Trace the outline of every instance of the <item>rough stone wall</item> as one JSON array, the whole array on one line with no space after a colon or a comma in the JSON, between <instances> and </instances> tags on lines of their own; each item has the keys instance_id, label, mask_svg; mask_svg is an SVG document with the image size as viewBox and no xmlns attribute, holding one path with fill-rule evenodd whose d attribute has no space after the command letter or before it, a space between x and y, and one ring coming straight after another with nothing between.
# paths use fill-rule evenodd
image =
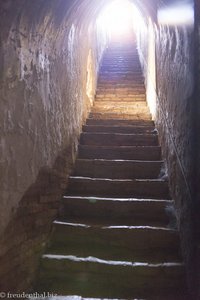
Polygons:
<instances>
[{"instance_id":1,"label":"rough stone wall","mask_svg":"<svg viewBox=\"0 0 200 300\"><path fill-rule=\"evenodd\" d=\"M194 189L195 143L195 132L194 130L195 122L194 80L193 29L176 27L174 28L167 28L167 26L158 28L157 39L157 89L158 95L157 114L156 121L160 136L160 140L164 156L167 162L169 179L172 196L175 201L176 212L181 239L182 252L186 264L188 281L192 293L193 292L195 277L195 256L194 219Z\"/></svg>"},{"instance_id":2,"label":"rough stone wall","mask_svg":"<svg viewBox=\"0 0 200 300\"><path fill-rule=\"evenodd\" d=\"M195 220L194 208L195 176L194 174L196 141L195 138L195 109L194 86L194 60L193 43L194 39L192 27L177 26L155 26L156 48L156 83L155 87L157 93L155 122L158 130L164 158L166 162L172 197L175 201L176 210L179 232L180 230L183 257L186 263L188 281L192 294L194 288L196 271L195 248ZM148 85L147 81L152 80L151 85L155 79L148 77L148 54L146 50L148 47L148 31L147 29L138 35L139 52L143 66L146 83Z\"/></svg>"},{"instance_id":3,"label":"rough stone wall","mask_svg":"<svg viewBox=\"0 0 200 300\"><path fill-rule=\"evenodd\" d=\"M106 41L99 39L100 32L95 32L95 23L91 19L84 17L83 7L77 1L49 0L28 1L20 0L2 0L0 4L0 23L1 32L0 41L1 45L0 50L0 151L1 167L0 171L1 177L0 184L1 204L0 217L0 262L1 266L0 277L0 291L23 291L28 287L34 275L38 262L38 258L44 246L51 224L57 213L59 200L67 184L67 178L75 158L81 128L90 108L95 89L98 66ZM87 89L88 75L94 79L90 84L90 97L88 97ZM90 54L90 65L86 64Z\"/></svg>"},{"instance_id":4,"label":"rough stone wall","mask_svg":"<svg viewBox=\"0 0 200 300\"><path fill-rule=\"evenodd\" d=\"M197 145L196 150L196 199L195 204L196 228L197 252L197 278L198 294L197 299L200 299L200 187L199 183L200 175L200 150L199 152L200 146L200 138L199 134L200 130L200 1L196 0L195 3L195 80L195 95L196 103L195 101L196 115L196 131L195 131L197 139L196 140Z\"/></svg>"}]
</instances>

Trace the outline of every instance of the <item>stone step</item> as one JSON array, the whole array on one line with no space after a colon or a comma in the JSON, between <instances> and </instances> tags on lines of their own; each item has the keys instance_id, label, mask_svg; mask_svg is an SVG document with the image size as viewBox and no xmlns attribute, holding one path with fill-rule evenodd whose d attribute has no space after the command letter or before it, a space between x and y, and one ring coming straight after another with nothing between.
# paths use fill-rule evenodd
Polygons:
<instances>
[{"instance_id":1,"label":"stone step","mask_svg":"<svg viewBox=\"0 0 200 300\"><path fill-rule=\"evenodd\" d=\"M99 95L104 94L102 95L111 94L125 94L140 95L144 95L146 94L142 87L141 88L137 87L139 88L118 88L114 86L111 88L101 88L97 90L96 91L96 96Z\"/></svg>"},{"instance_id":2,"label":"stone step","mask_svg":"<svg viewBox=\"0 0 200 300\"><path fill-rule=\"evenodd\" d=\"M116 82L116 84L120 84L124 83L127 84L132 83L136 85L138 85L138 78L143 80L140 82L144 84L144 78L141 76L143 75L137 76L133 73L130 73L130 72L127 74L120 72L122 73L113 74L115 73L111 74L106 73L104 74L99 74L98 80L98 84L111 84L112 81Z\"/></svg>"},{"instance_id":3,"label":"stone step","mask_svg":"<svg viewBox=\"0 0 200 300\"><path fill-rule=\"evenodd\" d=\"M96 98L98 99L99 98L112 98L110 99L115 98L113 99L118 98L125 98L122 102L126 102L126 98L130 98L131 96L132 98L137 97L143 100L140 101L143 102L144 102L144 100L146 96L144 93L140 93L134 92L136 93L100 93L96 94ZM145 101L146 105L148 104ZM133 103L134 105L134 100Z\"/></svg>"},{"instance_id":4,"label":"stone step","mask_svg":"<svg viewBox=\"0 0 200 300\"><path fill-rule=\"evenodd\" d=\"M80 144L84 145L88 145L111 146L122 146L120 145L127 146L158 146L158 137L157 135L149 134L131 134L111 133L97 133L83 132L80 137Z\"/></svg>"},{"instance_id":5,"label":"stone step","mask_svg":"<svg viewBox=\"0 0 200 300\"><path fill-rule=\"evenodd\" d=\"M98 82L98 83L102 85L105 84L105 88L107 84L108 85L113 85L113 87L117 86L117 84L123 84L130 85L134 83L135 83L135 85L143 87L144 85L144 80L143 78L137 79L132 76L129 75L129 76L121 74L122 75L115 76L111 74L107 75L106 75L99 77Z\"/></svg>"},{"instance_id":6,"label":"stone step","mask_svg":"<svg viewBox=\"0 0 200 300\"><path fill-rule=\"evenodd\" d=\"M132 55L129 57L118 57L120 56L109 57L105 56L103 62L104 63L100 66L114 65L113 66L123 65L132 66L132 67L137 66L141 69L141 66L138 60L138 56L136 55Z\"/></svg>"},{"instance_id":7,"label":"stone step","mask_svg":"<svg viewBox=\"0 0 200 300\"><path fill-rule=\"evenodd\" d=\"M134 70L120 71L121 70L117 71L112 70L108 71L104 70L99 73L99 78L101 78L108 77L108 75L110 79L119 77L121 76L134 79L134 80L136 83L138 79L144 80L144 78L140 71L136 72Z\"/></svg>"},{"instance_id":8,"label":"stone step","mask_svg":"<svg viewBox=\"0 0 200 300\"><path fill-rule=\"evenodd\" d=\"M136 114L132 113L133 114L114 113L90 113L89 116L89 118L98 119L120 119L134 120L132 119L141 120L151 120L152 118L152 117L150 113L140 113Z\"/></svg>"},{"instance_id":9,"label":"stone step","mask_svg":"<svg viewBox=\"0 0 200 300\"><path fill-rule=\"evenodd\" d=\"M120 114L136 115L144 115L150 118L151 118L150 112L148 107L146 105L139 107L136 106L134 107L130 105L131 106L118 106L116 102L116 104L115 107L107 106L105 104L104 108L103 106L100 107L96 106L92 107L91 112L93 114L101 114L101 115L106 113L107 114ZM109 105L109 102L108 103Z\"/></svg>"},{"instance_id":10,"label":"stone step","mask_svg":"<svg viewBox=\"0 0 200 300\"><path fill-rule=\"evenodd\" d=\"M142 77L141 73L141 69L137 68L137 69L133 67L129 66L125 66L121 65L122 66L115 66L117 67L111 66L105 66L101 67L99 75L100 77L103 74L108 72L109 73L127 73L131 72L135 74L140 75Z\"/></svg>"},{"instance_id":11,"label":"stone step","mask_svg":"<svg viewBox=\"0 0 200 300\"><path fill-rule=\"evenodd\" d=\"M156 134L156 130L155 130L154 126L130 126L132 125L126 126L118 126L112 125L114 126L98 125L83 125L82 129L84 133L85 132L95 132L110 133L114 133L139 134Z\"/></svg>"},{"instance_id":12,"label":"stone step","mask_svg":"<svg viewBox=\"0 0 200 300\"><path fill-rule=\"evenodd\" d=\"M125 70L133 70L138 73L140 72L141 75L141 66L140 68L139 64L129 63L129 61L111 62L108 61L102 65L100 69L100 74L101 72L101 70L111 70L109 69L118 71Z\"/></svg>"},{"instance_id":13,"label":"stone step","mask_svg":"<svg viewBox=\"0 0 200 300\"><path fill-rule=\"evenodd\" d=\"M127 96L128 98L132 97L134 101L134 98L138 98L141 99L141 103L142 101L143 103L146 98L146 95L144 93L140 93L134 92L136 93L130 92L131 93L127 92L120 93L116 92L109 93L105 92L101 92L103 93L98 93L94 96L98 99L99 98L112 98L110 99L115 98L113 99L118 98L125 98L122 102L126 102L126 98ZM134 102L133 100L133 104L134 106ZM93 103L96 104L96 103L97 102ZM143 104L145 104L144 102ZM129 104L130 106L130 103ZM147 103L146 104L147 106Z\"/></svg>"},{"instance_id":14,"label":"stone step","mask_svg":"<svg viewBox=\"0 0 200 300\"><path fill-rule=\"evenodd\" d=\"M138 102L144 102L146 105L146 96L136 95L97 95L95 99L97 101L95 102L103 101L107 101L108 103L112 101L115 101L117 105L118 102L122 102L122 101L131 103Z\"/></svg>"},{"instance_id":15,"label":"stone step","mask_svg":"<svg viewBox=\"0 0 200 300\"><path fill-rule=\"evenodd\" d=\"M118 94L145 94L145 92L143 88L117 88L113 87L111 88L103 88L97 89L96 94L96 95L107 94L113 94L111 93Z\"/></svg>"},{"instance_id":16,"label":"stone step","mask_svg":"<svg viewBox=\"0 0 200 300\"><path fill-rule=\"evenodd\" d=\"M164 180L159 179L155 180L139 179L135 180L125 179L124 180L120 179L92 178L86 177L70 176L69 179L68 195L72 195L95 196L99 197L103 196L110 197L128 197L147 198L164 199L168 200L170 199L168 186L168 182Z\"/></svg>"},{"instance_id":17,"label":"stone step","mask_svg":"<svg viewBox=\"0 0 200 300\"><path fill-rule=\"evenodd\" d=\"M162 299L162 296L181 295L185 295L185 282L183 274L184 265L177 263L169 262L158 264L143 263L139 262L115 261L107 261L100 258L92 257L82 257L46 254L41 261L41 269L38 280L38 291L50 291L53 293L61 295L70 294L80 294L84 297L111 298L144 298L150 295L152 299Z\"/></svg>"},{"instance_id":18,"label":"stone step","mask_svg":"<svg viewBox=\"0 0 200 300\"><path fill-rule=\"evenodd\" d=\"M86 124L89 125L95 125L112 126L132 126L155 126L154 122L151 120L135 120L131 119L129 120L123 119L117 118L119 119L93 119L89 118L86 120Z\"/></svg>"},{"instance_id":19,"label":"stone step","mask_svg":"<svg viewBox=\"0 0 200 300\"><path fill-rule=\"evenodd\" d=\"M78 158L75 163L75 167L73 173L74 176L78 176L89 177L100 178L123 179L154 179L159 178L160 173L163 166L163 162L159 161L145 161L123 160L116 160L94 159L82 159Z\"/></svg>"},{"instance_id":20,"label":"stone step","mask_svg":"<svg viewBox=\"0 0 200 300\"><path fill-rule=\"evenodd\" d=\"M138 89L139 90L145 92L145 88L144 84L133 83L133 82L116 83L114 86L108 82L105 84L99 84L97 90L95 91L109 90L113 91L114 90L129 90L133 91Z\"/></svg>"},{"instance_id":21,"label":"stone step","mask_svg":"<svg viewBox=\"0 0 200 300\"><path fill-rule=\"evenodd\" d=\"M128 79L133 81L137 84L144 84L144 77L140 75L138 75L133 72L118 72L118 73L110 71L104 71L103 73L102 71L100 75L99 73L99 81L103 82L105 80L111 83L113 79L114 80L123 79Z\"/></svg>"},{"instance_id":22,"label":"stone step","mask_svg":"<svg viewBox=\"0 0 200 300\"><path fill-rule=\"evenodd\" d=\"M83 145L79 145L79 157L82 158L90 159L94 158L98 159L119 159L148 160L146 161L155 160L160 160L161 154L161 150L160 146L95 146Z\"/></svg>"},{"instance_id":23,"label":"stone step","mask_svg":"<svg viewBox=\"0 0 200 300\"><path fill-rule=\"evenodd\" d=\"M139 109L137 108L142 109L148 108L147 103L144 101L139 101L131 103L128 101L120 101L116 103L116 101L110 101L110 102L102 100L100 101L101 100L97 101L99 102L95 101L93 108L113 109L117 107L118 108Z\"/></svg>"},{"instance_id":24,"label":"stone step","mask_svg":"<svg viewBox=\"0 0 200 300\"><path fill-rule=\"evenodd\" d=\"M78 196L64 196L62 200L62 208L60 211L59 218L63 220L68 220L68 222L87 223L95 225L100 224L109 226L114 224L119 225L143 226L145 224L149 226L154 226L167 227L169 223L170 212L173 211L172 206L174 201L168 200L142 199L130 198L114 198L100 197Z\"/></svg>"},{"instance_id":25,"label":"stone step","mask_svg":"<svg viewBox=\"0 0 200 300\"><path fill-rule=\"evenodd\" d=\"M135 81L131 78L127 78L125 75L121 77L123 78L117 79L112 79L112 82L102 80L104 79L98 78L98 82L97 89L100 88L105 88L122 87L132 87L137 88L135 87L141 88L145 88L144 83L133 82ZM105 82L100 82L103 81Z\"/></svg>"},{"instance_id":26,"label":"stone step","mask_svg":"<svg viewBox=\"0 0 200 300\"><path fill-rule=\"evenodd\" d=\"M119 75L130 75L136 79L139 78L143 78L144 80L144 77L142 73L141 74L141 70L134 70L132 67L131 69L123 70L109 69L111 70L105 69L101 69L100 74L99 72L99 77L101 77L105 75L108 75L109 74L117 77Z\"/></svg>"},{"instance_id":27,"label":"stone step","mask_svg":"<svg viewBox=\"0 0 200 300\"><path fill-rule=\"evenodd\" d=\"M84 257L91 256L100 257L105 260L135 261L157 263L168 261L180 262L179 247L179 240L178 233L174 230L160 227L144 226L98 226L76 223L70 223L57 220L54 223L53 233L51 237L51 242L47 250L50 253L54 254L71 255Z\"/></svg>"}]
</instances>

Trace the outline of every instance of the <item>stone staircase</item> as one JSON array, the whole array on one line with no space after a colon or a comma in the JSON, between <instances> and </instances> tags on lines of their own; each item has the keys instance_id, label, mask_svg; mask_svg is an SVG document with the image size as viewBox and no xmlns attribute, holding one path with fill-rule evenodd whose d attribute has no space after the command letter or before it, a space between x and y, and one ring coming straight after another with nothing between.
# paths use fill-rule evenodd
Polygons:
<instances>
[{"instance_id":1,"label":"stone staircase","mask_svg":"<svg viewBox=\"0 0 200 300\"><path fill-rule=\"evenodd\" d=\"M43 255L36 290L42 292L46 291L64 296L56 299L125 299L182 300L187 298L185 288L184 267L181 261L179 247L179 237L177 231L169 226L173 202L170 197L167 179L163 177L163 163L156 130L146 103L144 82L137 52L135 45L123 45L113 44L105 53L99 76L95 102L80 138L79 153L73 173L70 177L68 190L62 200L62 208L59 216L53 225L53 231L47 252ZM74 297L69 295L79 295Z\"/></svg>"}]
</instances>

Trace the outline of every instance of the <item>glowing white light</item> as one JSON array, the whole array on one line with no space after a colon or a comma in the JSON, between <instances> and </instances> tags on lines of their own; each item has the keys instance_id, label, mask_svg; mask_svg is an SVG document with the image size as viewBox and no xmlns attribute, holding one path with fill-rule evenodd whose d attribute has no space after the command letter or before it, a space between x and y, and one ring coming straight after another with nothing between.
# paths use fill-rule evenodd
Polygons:
<instances>
[{"instance_id":1,"label":"glowing white light","mask_svg":"<svg viewBox=\"0 0 200 300\"><path fill-rule=\"evenodd\" d=\"M160 24L177 25L192 25L194 22L194 10L192 6L193 5L183 5L181 6L177 6L171 7L167 9L160 10L158 13L158 20Z\"/></svg>"},{"instance_id":2,"label":"glowing white light","mask_svg":"<svg viewBox=\"0 0 200 300\"><path fill-rule=\"evenodd\" d=\"M107 6L99 18L98 22L103 26L104 30L110 35L125 35L129 33L133 28L133 23L136 23L141 22L141 17L138 11L132 3L131 3L127 0L116 0L111 3L111 4Z\"/></svg>"}]
</instances>

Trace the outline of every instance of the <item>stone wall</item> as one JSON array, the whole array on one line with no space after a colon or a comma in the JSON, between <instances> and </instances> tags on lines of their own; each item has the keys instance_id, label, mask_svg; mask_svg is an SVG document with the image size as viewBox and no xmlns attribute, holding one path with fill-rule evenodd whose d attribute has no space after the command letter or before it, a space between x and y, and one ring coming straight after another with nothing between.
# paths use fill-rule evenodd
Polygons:
<instances>
[{"instance_id":1,"label":"stone wall","mask_svg":"<svg viewBox=\"0 0 200 300\"><path fill-rule=\"evenodd\" d=\"M177 26L157 25L150 23L151 31L154 26L155 40L156 74L156 83L153 77L149 73L149 57L147 49L149 49L149 29L147 25L138 35L139 52L145 76L146 86L150 85L156 89L157 97L153 98L156 101L149 101L151 110L157 109L154 118L159 133L160 143L162 147L163 156L166 161L168 175L172 197L175 201L176 214L181 238L182 253L186 264L187 270L188 283L191 291L193 294L196 270L195 246L196 248L195 231L194 195L195 191L195 151L196 147L195 126L195 108L194 85L194 52L193 43L194 39L192 26ZM152 98L151 94L147 93L147 98Z\"/></svg>"},{"instance_id":2,"label":"stone wall","mask_svg":"<svg viewBox=\"0 0 200 300\"><path fill-rule=\"evenodd\" d=\"M38 258L44 246L53 220L56 216L60 198L67 185L67 179L76 155L79 136L81 128L91 106L95 90L98 67L106 42L90 16L86 12L87 7L77 1L49 0L28 1L20 0L2 0L0 4L1 23L0 52L0 143L1 173L0 190L1 195L0 226L0 262L1 266L0 277L0 291L24 291L30 284L38 264Z\"/></svg>"},{"instance_id":3,"label":"stone wall","mask_svg":"<svg viewBox=\"0 0 200 300\"><path fill-rule=\"evenodd\" d=\"M198 294L197 299L199 299L200 297L200 187L199 183L200 173L200 150L199 152L200 146L200 138L199 134L200 130L200 1L196 0L195 3L195 80L195 95L196 103L195 101L196 113L196 132L195 130L196 136L196 141L197 145L196 150L196 195L195 203L196 229L195 235L196 233L197 247L197 278Z\"/></svg>"},{"instance_id":4,"label":"stone wall","mask_svg":"<svg viewBox=\"0 0 200 300\"><path fill-rule=\"evenodd\" d=\"M186 264L188 281L192 293L195 279L195 263L194 214L194 197L195 187L194 183L195 149L195 138L194 123L195 119L194 115L195 109L194 89L193 32L193 28L179 28L181 27L170 28L165 26L158 29L157 36L157 84L158 98L156 122L159 132L161 145L163 150L163 154L167 162L169 179L172 196L175 201L176 212L181 239L182 253Z\"/></svg>"}]
</instances>

